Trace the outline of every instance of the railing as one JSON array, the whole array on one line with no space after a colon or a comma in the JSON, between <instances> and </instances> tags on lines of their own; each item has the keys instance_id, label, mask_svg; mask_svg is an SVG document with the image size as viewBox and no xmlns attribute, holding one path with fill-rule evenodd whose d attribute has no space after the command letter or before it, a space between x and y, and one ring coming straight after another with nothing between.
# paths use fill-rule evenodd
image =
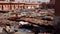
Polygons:
<instances>
[{"instance_id":1,"label":"railing","mask_svg":"<svg viewBox=\"0 0 60 34\"><path fill-rule=\"evenodd\" d=\"M20 3L10 2L12 3L7 2L3 3L5 2L2 3L1 1L0 6L0 10L6 10L4 11L10 10L14 10L19 8L23 9L24 7L27 8L31 6L32 7L30 8L35 7L39 4L31 3Z\"/></svg>"}]
</instances>

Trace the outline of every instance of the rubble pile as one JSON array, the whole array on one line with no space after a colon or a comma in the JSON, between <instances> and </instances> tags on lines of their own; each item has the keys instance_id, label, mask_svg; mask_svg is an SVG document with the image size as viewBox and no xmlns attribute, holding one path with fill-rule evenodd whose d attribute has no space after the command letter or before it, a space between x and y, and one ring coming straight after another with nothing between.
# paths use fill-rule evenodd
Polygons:
<instances>
[{"instance_id":1,"label":"rubble pile","mask_svg":"<svg viewBox=\"0 0 60 34\"><path fill-rule=\"evenodd\" d=\"M32 10L32 9L28 9L28 10L27 9L18 9L18 10L11 11L9 12L9 18L7 19L15 21L19 23L19 27L21 28L22 27L23 28L24 27L24 28L29 28L27 29L28 31L27 32L29 32L29 30L28 29L30 29L31 28L32 30L31 31L36 32L38 27L39 28L40 27L40 25L46 25L47 28L48 26L50 27L50 26L54 26L54 17L55 15L54 15L54 12L55 10L54 9L40 9L40 10L38 9L38 10L34 9ZM22 29L23 31L26 31L26 29ZM20 29L17 29L18 31L20 30L21 31ZM22 21L22 24L21 21ZM42 26L45 27L45 26ZM36 31L33 30L36 30ZM31 26L31 25L33 25ZM51 25L49 26L49 25ZM28 23L27 22L28 22ZM31 27L32 27L32 28ZM35 28L36 28L36 29ZM53 28L52 29L53 29ZM15 29L16 30L16 29ZM40 29L39 29L40 30ZM44 31L44 30L43 31Z\"/></svg>"},{"instance_id":2,"label":"rubble pile","mask_svg":"<svg viewBox=\"0 0 60 34\"><path fill-rule=\"evenodd\" d=\"M18 18L16 20L24 20L24 21L28 21L33 23L34 22L34 23L38 23L39 24L40 23L40 26L42 22L43 24L46 23L47 25L51 25L52 24L53 25L54 21L53 21L54 19L53 18L54 18L54 9L41 9L41 10L36 10L35 8L33 11L32 9L26 10L25 9L18 9L19 10L11 11L11 12L9 12L10 14L9 14L10 16L9 17L12 18L15 17L15 18ZM11 15L12 14L12 15ZM14 19L15 20L15 19ZM51 23L52 22L52 23Z\"/></svg>"},{"instance_id":3,"label":"rubble pile","mask_svg":"<svg viewBox=\"0 0 60 34\"><path fill-rule=\"evenodd\" d=\"M0 24L1 26L0 26L0 32L1 34L5 34L6 33L6 34L35 34L36 33L36 31L39 31L37 33L39 33L41 31L43 32L43 31L47 31L47 30L43 30L46 29L45 27L46 27L48 28L52 26L54 26L54 16L56 16L54 15L55 12L54 12L55 10L54 9L40 9L40 8L39 9L18 9L13 11L5 12L3 13L3 12L0 12ZM41 25L43 25L42 27ZM50 26L48 27L48 26ZM35 30L37 30L35 31ZM2 32L4 32L2 33ZM50 30L49 30L50 31ZM23 33L24 32L24 33ZM35 33L34 32L35 32Z\"/></svg>"}]
</instances>

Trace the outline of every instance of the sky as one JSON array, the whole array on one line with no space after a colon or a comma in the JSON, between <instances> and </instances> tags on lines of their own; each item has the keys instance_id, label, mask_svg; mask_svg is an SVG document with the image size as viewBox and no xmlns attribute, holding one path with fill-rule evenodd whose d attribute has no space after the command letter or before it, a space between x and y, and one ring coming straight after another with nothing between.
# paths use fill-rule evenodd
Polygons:
<instances>
[{"instance_id":1,"label":"sky","mask_svg":"<svg viewBox=\"0 0 60 34\"><path fill-rule=\"evenodd\" d=\"M49 2L51 0L29 0L32 1L38 1L45 2ZM19 2L24 1L30 1L28 0L14 0L18 2L21 1Z\"/></svg>"}]
</instances>

